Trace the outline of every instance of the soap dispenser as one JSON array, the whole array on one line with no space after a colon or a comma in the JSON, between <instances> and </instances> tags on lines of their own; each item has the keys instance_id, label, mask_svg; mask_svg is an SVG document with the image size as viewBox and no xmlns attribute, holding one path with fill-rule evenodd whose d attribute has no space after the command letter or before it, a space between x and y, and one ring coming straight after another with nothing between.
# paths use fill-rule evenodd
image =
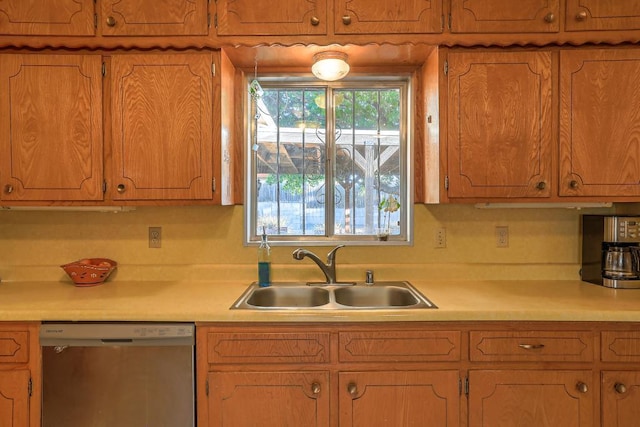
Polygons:
<instances>
[{"instance_id":1,"label":"soap dispenser","mask_svg":"<svg viewBox=\"0 0 640 427\"><path fill-rule=\"evenodd\" d=\"M263 231L259 248L258 249L258 283L260 287L266 287L270 286L271 282L270 277L270 247L268 243L266 231L265 227L263 227Z\"/></svg>"}]
</instances>

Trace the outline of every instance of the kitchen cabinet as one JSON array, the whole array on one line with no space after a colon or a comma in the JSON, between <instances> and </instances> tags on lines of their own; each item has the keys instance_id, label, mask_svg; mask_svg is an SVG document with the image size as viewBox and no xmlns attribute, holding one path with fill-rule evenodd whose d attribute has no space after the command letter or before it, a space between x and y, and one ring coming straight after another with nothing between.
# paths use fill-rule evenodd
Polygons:
<instances>
[{"instance_id":1,"label":"kitchen cabinet","mask_svg":"<svg viewBox=\"0 0 640 427\"><path fill-rule=\"evenodd\" d=\"M392 2L385 0L335 0L334 22L336 34L400 34L423 33L441 33L443 29L443 13L442 0L407 0L400 2Z\"/></svg>"},{"instance_id":2,"label":"kitchen cabinet","mask_svg":"<svg viewBox=\"0 0 640 427\"><path fill-rule=\"evenodd\" d=\"M213 191L213 160L212 156L213 98L213 55L206 53L139 54L114 54L111 58L111 106L113 165L112 169L113 183L110 189L114 201L146 200L211 200Z\"/></svg>"},{"instance_id":3,"label":"kitchen cabinet","mask_svg":"<svg viewBox=\"0 0 640 427\"><path fill-rule=\"evenodd\" d=\"M526 0L522 1L486 0L451 0L451 31L455 33L546 33L559 31L560 0Z\"/></svg>"},{"instance_id":4,"label":"kitchen cabinet","mask_svg":"<svg viewBox=\"0 0 640 427\"><path fill-rule=\"evenodd\" d=\"M100 0L100 12L99 23L103 36L132 36L136 35L149 36L194 35L206 35L208 31L208 0Z\"/></svg>"},{"instance_id":5,"label":"kitchen cabinet","mask_svg":"<svg viewBox=\"0 0 640 427\"><path fill-rule=\"evenodd\" d=\"M327 33L327 0L309 0L302 2L295 0L273 0L269 2L268 7L262 7L252 0L217 0L216 5L216 20L217 34L221 36L246 35L322 35Z\"/></svg>"},{"instance_id":6,"label":"kitchen cabinet","mask_svg":"<svg viewBox=\"0 0 640 427\"><path fill-rule=\"evenodd\" d=\"M560 126L559 140L560 196L619 197L640 197L640 154L637 137L640 130L640 49L577 49L560 51Z\"/></svg>"},{"instance_id":7,"label":"kitchen cabinet","mask_svg":"<svg viewBox=\"0 0 640 427\"><path fill-rule=\"evenodd\" d=\"M446 158L448 185L447 195L450 199L467 198L522 198L541 199L550 197L552 185L552 67L552 55L548 51L451 51L447 60L448 73L446 77L448 89Z\"/></svg>"},{"instance_id":8,"label":"kitchen cabinet","mask_svg":"<svg viewBox=\"0 0 640 427\"><path fill-rule=\"evenodd\" d=\"M0 178L2 189L0 200L4 202L23 201L103 201L102 62L100 54L67 55L63 54L20 54L8 53L0 55L0 153Z\"/></svg>"},{"instance_id":9,"label":"kitchen cabinet","mask_svg":"<svg viewBox=\"0 0 640 427\"><path fill-rule=\"evenodd\" d=\"M611 30L635 30L640 29L640 4L636 1L583 0L566 0L566 16L565 27L566 31L588 31Z\"/></svg>"},{"instance_id":10,"label":"kitchen cabinet","mask_svg":"<svg viewBox=\"0 0 640 427\"><path fill-rule=\"evenodd\" d=\"M94 20L95 12L94 0L1 0L0 5L0 35L46 35L93 36L95 32Z\"/></svg>"},{"instance_id":11,"label":"kitchen cabinet","mask_svg":"<svg viewBox=\"0 0 640 427\"><path fill-rule=\"evenodd\" d=\"M5 426L16 426L25 427L29 426L29 389L28 387L30 375L28 370L6 371L0 370L0 425Z\"/></svg>"},{"instance_id":12,"label":"kitchen cabinet","mask_svg":"<svg viewBox=\"0 0 640 427\"><path fill-rule=\"evenodd\" d=\"M602 387L601 391L602 399L602 427L623 427L632 426L636 424L640 418L640 370L634 371L604 371L602 374Z\"/></svg>"}]
</instances>

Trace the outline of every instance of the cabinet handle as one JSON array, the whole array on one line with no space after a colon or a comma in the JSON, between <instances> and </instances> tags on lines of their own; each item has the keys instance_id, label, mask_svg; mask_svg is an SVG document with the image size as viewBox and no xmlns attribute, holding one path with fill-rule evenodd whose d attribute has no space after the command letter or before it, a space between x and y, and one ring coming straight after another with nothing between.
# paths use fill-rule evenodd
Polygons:
<instances>
[{"instance_id":1,"label":"cabinet handle","mask_svg":"<svg viewBox=\"0 0 640 427\"><path fill-rule=\"evenodd\" d=\"M555 20L555 15L551 12L544 16L544 18L545 22L549 23L553 23Z\"/></svg>"},{"instance_id":2,"label":"cabinet handle","mask_svg":"<svg viewBox=\"0 0 640 427\"><path fill-rule=\"evenodd\" d=\"M122 194L123 193L126 191L126 186L123 184L119 184L117 187L117 192Z\"/></svg>"},{"instance_id":3,"label":"cabinet handle","mask_svg":"<svg viewBox=\"0 0 640 427\"><path fill-rule=\"evenodd\" d=\"M545 345L543 344L519 344L519 347L526 350L530 350L541 349L545 347Z\"/></svg>"},{"instance_id":4,"label":"cabinet handle","mask_svg":"<svg viewBox=\"0 0 640 427\"><path fill-rule=\"evenodd\" d=\"M575 19L578 21L583 21L587 19L587 14L585 11L581 11L577 13Z\"/></svg>"},{"instance_id":5,"label":"cabinet handle","mask_svg":"<svg viewBox=\"0 0 640 427\"><path fill-rule=\"evenodd\" d=\"M615 391L619 394L623 394L627 392L627 389L625 384L621 383L615 383L614 387Z\"/></svg>"},{"instance_id":6,"label":"cabinet handle","mask_svg":"<svg viewBox=\"0 0 640 427\"><path fill-rule=\"evenodd\" d=\"M321 389L321 387L319 383L318 382L314 382L313 384L312 382L311 389L312 393L317 395L318 394L320 393Z\"/></svg>"},{"instance_id":7,"label":"cabinet handle","mask_svg":"<svg viewBox=\"0 0 640 427\"><path fill-rule=\"evenodd\" d=\"M586 393L588 392L588 388L587 384L582 382L578 382L576 385L576 389L581 393Z\"/></svg>"},{"instance_id":8,"label":"cabinet handle","mask_svg":"<svg viewBox=\"0 0 640 427\"><path fill-rule=\"evenodd\" d=\"M357 393L357 385L354 383L349 383L347 387L347 390L349 394L353 397L355 397Z\"/></svg>"},{"instance_id":9,"label":"cabinet handle","mask_svg":"<svg viewBox=\"0 0 640 427\"><path fill-rule=\"evenodd\" d=\"M312 16L310 20L311 25L314 26L318 26L320 22L320 19L318 17L314 16Z\"/></svg>"},{"instance_id":10,"label":"cabinet handle","mask_svg":"<svg viewBox=\"0 0 640 427\"><path fill-rule=\"evenodd\" d=\"M106 22L109 27L114 27L116 24L116 20L113 16L109 16L108 18L107 16Z\"/></svg>"},{"instance_id":11,"label":"cabinet handle","mask_svg":"<svg viewBox=\"0 0 640 427\"><path fill-rule=\"evenodd\" d=\"M573 181L570 181L569 185L571 189L577 189L579 186L578 182L575 180L571 180Z\"/></svg>"},{"instance_id":12,"label":"cabinet handle","mask_svg":"<svg viewBox=\"0 0 640 427\"><path fill-rule=\"evenodd\" d=\"M539 190L544 190L546 187L546 183L543 181L541 181L537 183L536 188Z\"/></svg>"},{"instance_id":13,"label":"cabinet handle","mask_svg":"<svg viewBox=\"0 0 640 427\"><path fill-rule=\"evenodd\" d=\"M350 25L352 21L350 16L349 15L346 15L342 16L342 21L344 25Z\"/></svg>"},{"instance_id":14,"label":"cabinet handle","mask_svg":"<svg viewBox=\"0 0 640 427\"><path fill-rule=\"evenodd\" d=\"M12 193L14 189L12 185L8 184L6 184L4 189L5 193L10 194Z\"/></svg>"}]
</instances>

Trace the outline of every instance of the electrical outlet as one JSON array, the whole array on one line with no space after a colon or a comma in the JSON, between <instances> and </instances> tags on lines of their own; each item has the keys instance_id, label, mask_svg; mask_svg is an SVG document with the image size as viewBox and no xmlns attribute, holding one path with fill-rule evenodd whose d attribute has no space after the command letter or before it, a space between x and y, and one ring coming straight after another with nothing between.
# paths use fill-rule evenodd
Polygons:
<instances>
[{"instance_id":1,"label":"electrical outlet","mask_svg":"<svg viewBox=\"0 0 640 427\"><path fill-rule=\"evenodd\" d=\"M501 248L507 248L509 245L509 230L508 226L496 226L495 230L496 242L496 247Z\"/></svg>"},{"instance_id":2,"label":"electrical outlet","mask_svg":"<svg viewBox=\"0 0 640 427\"><path fill-rule=\"evenodd\" d=\"M149 227L148 233L149 243L149 248L161 248L161 243L162 243L161 239L162 229L161 227Z\"/></svg>"},{"instance_id":3,"label":"electrical outlet","mask_svg":"<svg viewBox=\"0 0 640 427\"><path fill-rule=\"evenodd\" d=\"M446 248L446 229L443 227L439 227L441 228L436 229L435 236L435 240L434 244L435 248Z\"/></svg>"}]
</instances>

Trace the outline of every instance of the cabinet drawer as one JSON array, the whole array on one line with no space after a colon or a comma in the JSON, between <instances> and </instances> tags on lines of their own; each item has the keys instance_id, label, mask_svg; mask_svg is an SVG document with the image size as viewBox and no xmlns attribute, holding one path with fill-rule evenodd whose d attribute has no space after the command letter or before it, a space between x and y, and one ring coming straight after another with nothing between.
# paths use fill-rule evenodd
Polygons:
<instances>
[{"instance_id":1,"label":"cabinet drawer","mask_svg":"<svg viewBox=\"0 0 640 427\"><path fill-rule=\"evenodd\" d=\"M236 364L267 363L325 363L329 361L329 333L208 333L208 363L216 364L232 363Z\"/></svg>"},{"instance_id":2,"label":"cabinet drawer","mask_svg":"<svg viewBox=\"0 0 640 427\"><path fill-rule=\"evenodd\" d=\"M521 331L507 331L485 332L470 331L470 361L569 361L580 362L592 361L594 356L594 340L591 332Z\"/></svg>"},{"instance_id":3,"label":"cabinet drawer","mask_svg":"<svg viewBox=\"0 0 640 427\"><path fill-rule=\"evenodd\" d=\"M0 363L27 363L29 359L29 333L26 331L0 331Z\"/></svg>"},{"instance_id":4,"label":"cabinet drawer","mask_svg":"<svg viewBox=\"0 0 640 427\"><path fill-rule=\"evenodd\" d=\"M636 362L640 361L640 332L635 332L603 331L601 334L601 356L603 361L614 362Z\"/></svg>"},{"instance_id":5,"label":"cabinet drawer","mask_svg":"<svg viewBox=\"0 0 640 427\"><path fill-rule=\"evenodd\" d=\"M339 334L339 362L408 361L460 361L460 332L454 331L390 331L388 332L343 332Z\"/></svg>"}]
</instances>

